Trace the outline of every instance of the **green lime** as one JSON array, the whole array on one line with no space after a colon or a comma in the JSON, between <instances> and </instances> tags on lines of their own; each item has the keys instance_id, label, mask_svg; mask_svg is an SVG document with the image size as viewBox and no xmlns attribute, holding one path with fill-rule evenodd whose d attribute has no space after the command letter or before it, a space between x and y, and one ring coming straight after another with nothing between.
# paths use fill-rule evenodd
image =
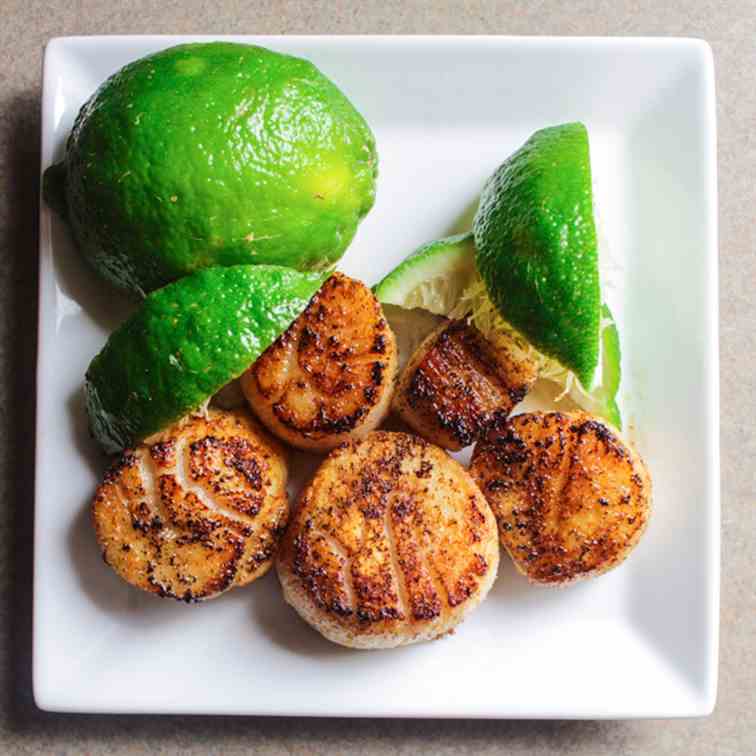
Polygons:
<instances>
[{"instance_id":1,"label":"green lime","mask_svg":"<svg viewBox=\"0 0 756 756\"><path fill-rule=\"evenodd\" d=\"M591 391L585 390L568 368L534 348L502 318L499 308L492 302L487 288L471 263L475 253L474 244L468 234L424 245L389 273L375 288L376 295L383 304L385 314L396 335L400 354L400 365L404 365L425 337L440 324L439 316L459 318L466 317L495 345L501 338L510 346L512 338L538 364L540 376L559 385L572 400L584 409L602 417L621 430L622 425L620 412L616 400L621 378L621 355L618 329L608 305L601 304L601 373Z\"/></svg>"},{"instance_id":2,"label":"green lime","mask_svg":"<svg viewBox=\"0 0 756 756\"><path fill-rule=\"evenodd\" d=\"M583 123L570 123L536 131L526 143L497 169L484 188L473 225L477 254L476 263L490 296L505 320L542 352L575 373L584 387L590 388L598 362L601 307L597 245L594 217L588 135Z\"/></svg>"},{"instance_id":3,"label":"green lime","mask_svg":"<svg viewBox=\"0 0 756 756\"><path fill-rule=\"evenodd\" d=\"M300 314L328 275L314 272L302 273L284 267L243 265L224 268L210 268L193 274L148 295L139 310L116 330L88 368L85 383L87 409L93 434L108 452L116 452L160 431L190 412L198 408L223 386L241 374Z\"/></svg>"},{"instance_id":4,"label":"green lime","mask_svg":"<svg viewBox=\"0 0 756 756\"><path fill-rule=\"evenodd\" d=\"M613 316L608 306L603 303L602 308L601 354L601 383L591 394L596 400L595 411L618 429L622 430L622 421L617 399L621 378L621 354L619 332Z\"/></svg>"},{"instance_id":5,"label":"green lime","mask_svg":"<svg viewBox=\"0 0 756 756\"><path fill-rule=\"evenodd\" d=\"M592 389L588 392L570 371L554 360L547 358L542 361L540 371L541 377L558 384L563 390L559 397L567 395L576 404L586 411L599 416L610 423L618 430L622 430L622 419L617 399L621 378L621 353L618 327L607 304L602 304L601 312L602 318L600 344L600 371L597 375Z\"/></svg>"},{"instance_id":6,"label":"green lime","mask_svg":"<svg viewBox=\"0 0 756 756\"><path fill-rule=\"evenodd\" d=\"M401 306L406 309L421 308L436 314L448 315L472 280L475 275L475 248L472 233L468 232L422 245L377 284L374 288L375 295L382 303Z\"/></svg>"},{"instance_id":7,"label":"green lime","mask_svg":"<svg viewBox=\"0 0 756 756\"><path fill-rule=\"evenodd\" d=\"M255 263L284 265L302 270L327 270L339 260L374 201L377 161L374 137L365 121L342 92L309 61L244 44L215 42L175 46L131 63L107 80L81 109L68 142L63 166L52 167L45 176L45 195L53 208L63 206L82 253L103 276L122 288L143 293L205 267Z\"/></svg>"},{"instance_id":8,"label":"green lime","mask_svg":"<svg viewBox=\"0 0 756 756\"><path fill-rule=\"evenodd\" d=\"M602 386L606 396L614 400L618 393L621 381L621 353L619 332L611 310L606 304L602 304Z\"/></svg>"}]
</instances>

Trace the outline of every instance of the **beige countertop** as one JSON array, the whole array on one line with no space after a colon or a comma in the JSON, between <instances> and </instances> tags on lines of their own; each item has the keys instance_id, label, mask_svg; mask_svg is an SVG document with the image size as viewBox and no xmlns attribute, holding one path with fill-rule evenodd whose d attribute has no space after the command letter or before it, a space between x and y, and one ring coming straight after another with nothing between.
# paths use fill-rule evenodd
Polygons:
<instances>
[{"instance_id":1,"label":"beige countertop","mask_svg":"<svg viewBox=\"0 0 756 756\"><path fill-rule=\"evenodd\" d=\"M491 2L351 2L200 0L150 2L2 0L0 11L0 394L0 414L5 432L0 438L0 701L0 752L40 754L189 753L341 754L416 753L611 754L746 754L756 752L756 596L754 535L756 522L756 408L752 372L756 357L756 297L751 293L756 273L756 1L659 0ZM716 64L719 138L723 554L719 699L714 715L704 720L603 722L525 722L320 720L251 718L51 716L35 709L31 693L31 555L36 287L40 74L43 45L52 36L120 33L445 33L696 36L710 41Z\"/></svg>"}]
</instances>

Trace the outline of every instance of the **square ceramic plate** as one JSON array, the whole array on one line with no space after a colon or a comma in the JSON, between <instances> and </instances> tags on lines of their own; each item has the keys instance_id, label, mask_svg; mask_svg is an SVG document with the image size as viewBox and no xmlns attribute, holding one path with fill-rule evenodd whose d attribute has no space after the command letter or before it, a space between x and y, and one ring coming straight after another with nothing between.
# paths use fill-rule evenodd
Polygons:
<instances>
[{"instance_id":1,"label":"square ceramic plate","mask_svg":"<svg viewBox=\"0 0 756 756\"><path fill-rule=\"evenodd\" d=\"M702 41L674 39L236 37L309 58L338 83L366 117L376 134L381 159L378 199L340 267L372 284L420 243L469 227L470 211L487 176L538 127L578 119L588 125L602 222L621 276L609 295L623 334L624 410L633 439L650 465L655 487L655 513L637 550L625 564L602 578L557 591L531 586L504 560L490 597L451 638L385 652L350 651L330 644L301 622L282 600L274 574L204 605L190 607L140 594L102 565L88 519L88 504L105 462L87 436L81 382L88 363L129 308L83 266L59 220L43 206L41 220L34 629L34 694L40 708L59 711L150 712L426 717L655 717L705 715L713 709L716 693L719 568L719 489L715 107L711 50ZM130 60L191 38L165 37L56 38L46 47L43 101L43 168L59 157L78 108L101 81Z\"/></svg>"}]
</instances>

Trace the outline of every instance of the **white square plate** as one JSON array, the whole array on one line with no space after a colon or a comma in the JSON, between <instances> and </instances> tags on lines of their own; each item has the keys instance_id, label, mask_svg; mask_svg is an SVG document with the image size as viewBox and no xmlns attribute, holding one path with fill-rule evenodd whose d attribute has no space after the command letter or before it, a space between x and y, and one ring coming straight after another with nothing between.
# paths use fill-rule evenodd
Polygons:
<instances>
[{"instance_id":1,"label":"white square plate","mask_svg":"<svg viewBox=\"0 0 756 756\"><path fill-rule=\"evenodd\" d=\"M371 284L419 244L463 228L486 177L538 127L581 119L589 128L603 226L621 270L621 285L609 293L623 337L625 415L635 442L650 465L655 487L655 511L644 539L627 563L605 576L561 591L531 587L504 558L494 590L479 610L449 639L386 652L351 651L331 645L305 626L281 599L275 574L205 605L188 607L139 593L102 565L88 518L88 504L105 462L87 435L81 383L88 362L127 311L110 289L88 272L60 223L43 204L41 222L34 622L34 694L40 708L59 711L149 712L434 717L655 717L705 715L712 710L716 696L719 572L719 473L715 112L711 50L702 41L674 39L235 37L309 58L344 89L375 130L381 162L377 204L362 226L340 267ZM54 39L47 47L44 70L42 167L60 157L67 134L82 103L107 76L137 57L195 37L95 37Z\"/></svg>"}]
</instances>

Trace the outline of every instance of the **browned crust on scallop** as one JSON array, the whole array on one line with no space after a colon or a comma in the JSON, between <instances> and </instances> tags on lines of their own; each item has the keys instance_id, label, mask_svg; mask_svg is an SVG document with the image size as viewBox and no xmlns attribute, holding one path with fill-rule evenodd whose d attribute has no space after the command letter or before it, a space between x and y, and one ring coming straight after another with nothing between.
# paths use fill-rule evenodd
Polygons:
<instances>
[{"instance_id":1,"label":"browned crust on scallop","mask_svg":"<svg viewBox=\"0 0 756 756\"><path fill-rule=\"evenodd\" d=\"M232 411L210 410L205 414L193 416L120 456L97 489L92 507L93 522L104 560L126 581L146 591L191 603L216 596L231 587L247 584L268 571L288 516L285 463L279 445L259 428L246 409Z\"/></svg>"},{"instance_id":2,"label":"browned crust on scallop","mask_svg":"<svg viewBox=\"0 0 756 756\"><path fill-rule=\"evenodd\" d=\"M396 371L397 361L395 337L384 316L379 302L365 285L340 273L333 273L295 322L274 342L241 379L242 388L253 410L274 433L295 447L326 452L351 436L363 435L378 425L388 412Z\"/></svg>"},{"instance_id":3,"label":"browned crust on scallop","mask_svg":"<svg viewBox=\"0 0 756 756\"><path fill-rule=\"evenodd\" d=\"M307 620L333 641L355 647L387 647L444 635L485 596L497 572L498 546L495 520L487 503L468 473L442 450L414 436L402 433L374 432L361 441L347 443L330 454L301 495L299 507L281 544L278 567L286 598Z\"/></svg>"},{"instance_id":4,"label":"browned crust on scallop","mask_svg":"<svg viewBox=\"0 0 756 756\"><path fill-rule=\"evenodd\" d=\"M537 376L536 365L512 346L508 347L504 341L495 347L473 326L460 319L443 324L420 345L402 373L393 402L394 411L420 435L448 449L458 450L475 442L497 421L508 416L516 404L524 398Z\"/></svg>"},{"instance_id":5,"label":"browned crust on scallop","mask_svg":"<svg viewBox=\"0 0 756 756\"><path fill-rule=\"evenodd\" d=\"M651 483L646 467L638 455L599 420L585 413L534 412L518 415L501 424L476 446L470 469L497 517L501 541L522 573L536 583L561 584L603 573L621 563L639 540L650 515Z\"/></svg>"}]
</instances>

